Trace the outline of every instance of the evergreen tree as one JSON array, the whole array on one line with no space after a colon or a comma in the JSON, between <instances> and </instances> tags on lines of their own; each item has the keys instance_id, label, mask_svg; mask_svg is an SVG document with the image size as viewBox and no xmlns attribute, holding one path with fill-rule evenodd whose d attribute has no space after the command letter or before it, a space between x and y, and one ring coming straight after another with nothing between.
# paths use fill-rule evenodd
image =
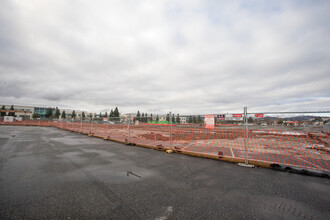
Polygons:
<instances>
[{"instance_id":1,"label":"evergreen tree","mask_svg":"<svg viewBox=\"0 0 330 220\"><path fill-rule=\"evenodd\" d=\"M140 112L138 111L136 116L136 120L140 121Z\"/></svg>"},{"instance_id":2,"label":"evergreen tree","mask_svg":"<svg viewBox=\"0 0 330 220\"><path fill-rule=\"evenodd\" d=\"M14 116L15 117L14 107L15 106L11 105L10 110L13 112L9 112L8 115L9 116Z\"/></svg>"},{"instance_id":3,"label":"evergreen tree","mask_svg":"<svg viewBox=\"0 0 330 220\"><path fill-rule=\"evenodd\" d=\"M141 122L145 122L145 118L144 113L142 113L141 118Z\"/></svg>"},{"instance_id":4,"label":"evergreen tree","mask_svg":"<svg viewBox=\"0 0 330 220\"><path fill-rule=\"evenodd\" d=\"M196 123L197 121L195 116L193 116L193 123Z\"/></svg>"},{"instance_id":5,"label":"evergreen tree","mask_svg":"<svg viewBox=\"0 0 330 220\"><path fill-rule=\"evenodd\" d=\"M169 121L170 119L170 117L168 113L166 116L166 121Z\"/></svg>"},{"instance_id":6,"label":"evergreen tree","mask_svg":"<svg viewBox=\"0 0 330 220\"><path fill-rule=\"evenodd\" d=\"M203 122L200 115L198 115L197 119L197 123L203 123Z\"/></svg>"},{"instance_id":7,"label":"evergreen tree","mask_svg":"<svg viewBox=\"0 0 330 220\"><path fill-rule=\"evenodd\" d=\"M156 117L156 121L159 121L159 116L157 115Z\"/></svg>"},{"instance_id":8,"label":"evergreen tree","mask_svg":"<svg viewBox=\"0 0 330 220\"><path fill-rule=\"evenodd\" d=\"M109 116L110 117L114 117L114 113L112 109L111 110Z\"/></svg>"},{"instance_id":9,"label":"evergreen tree","mask_svg":"<svg viewBox=\"0 0 330 220\"><path fill-rule=\"evenodd\" d=\"M150 121L153 121L153 117L152 112L150 116Z\"/></svg>"},{"instance_id":10,"label":"evergreen tree","mask_svg":"<svg viewBox=\"0 0 330 220\"><path fill-rule=\"evenodd\" d=\"M189 123L193 123L193 119L192 116L189 116L188 124Z\"/></svg>"},{"instance_id":11,"label":"evergreen tree","mask_svg":"<svg viewBox=\"0 0 330 220\"><path fill-rule=\"evenodd\" d=\"M251 117L248 118L248 123L251 124L253 123L253 118Z\"/></svg>"},{"instance_id":12,"label":"evergreen tree","mask_svg":"<svg viewBox=\"0 0 330 220\"><path fill-rule=\"evenodd\" d=\"M118 108L116 107L113 113L114 113L114 117L119 117L120 115Z\"/></svg>"},{"instance_id":13,"label":"evergreen tree","mask_svg":"<svg viewBox=\"0 0 330 220\"><path fill-rule=\"evenodd\" d=\"M48 108L46 113L45 116L46 118L50 118L53 114L52 112L52 108Z\"/></svg>"},{"instance_id":14,"label":"evergreen tree","mask_svg":"<svg viewBox=\"0 0 330 220\"><path fill-rule=\"evenodd\" d=\"M1 116L6 116L6 111L1 111ZM2 106L1 110L6 110L5 107L6 106Z\"/></svg>"},{"instance_id":15,"label":"evergreen tree","mask_svg":"<svg viewBox=\"0 0 330 220\"><path fill-rule=\"evenodd\" d=\"M61 116L62 119L65 119L66 117L65 109L64 111L63 109Z\"/></svg>"},{"instance_id":16,"label":"evergreen tree","mask_svg":"<svg viewBox=\"0 0 330 220\"><path fill-rule=\"evenodd\" d=\"M173 113L172 117L172 121L171 119L172 124L175 123L175 117Z\"/></svg>"},{"instance_id":17,"label":"evergreen tree","mask_svg":"<svg viewBox=\"0 0 330 220\"><path fill-rule=\"evenodd\" d=\"M105 112L104 117L107 118L108 118L108 114L109 113Z\"/></svg>"},{"instance_id":18,"label":"evergreen tree","mask_svg":"<svg viewBox=\"0 0 330 220\"><path fill-rule=\"evenodd\" d=\"M40 114L36 113L35 113L32 115L32 118L36 119L34 118L40 118Z\"/></svg>"},{"instance_id":19,"label":"evergreen tree","mask_svg":"<svg viewBox=\"0 0 330 220\"><path fill-rule=\"evenodd\" d=\"M55 112L55 118L58 119L60 115L60 111L59 111L58 107L56 107Z\"/></svg>"},{"instance_id":20,"label":"evergreen tree","mask_svg":"<svg viewBox=\"0 0 330 220\"><path fill-rule=\"evenodd\" d=\"M101 112L100 111L99 118L102 118L103 116Z\"/></svg>"},{"instance_id":21,"label":"evergreen tree","mask_svg":"<svg viewBox=\"0 0 330 220\"><path fill-rule=\"evenodd\" d=\"M75 119L76 118L76 114L74 109L72 112L71 118Z\"/></svg>"},{"instance_id":22,"label":"evergreen tree","mask_svg":"<svg viewBox=\"0 0 330 220\"><path fill-rule=\"evenodd\" d=\"M82 120L85 120L85 116L86 117L84 112L82 112Z\"/></svg>"},{"instance_id":23,"label":"evergreen tree","mask_svg":"<svg viewBox=\"0 0 330 220\"><path fill-rule=\"evenodd\" d=\"M176 121L177 124L180 124L180 119L179 114L177 114Z\"/></svg>"}]
</instances>

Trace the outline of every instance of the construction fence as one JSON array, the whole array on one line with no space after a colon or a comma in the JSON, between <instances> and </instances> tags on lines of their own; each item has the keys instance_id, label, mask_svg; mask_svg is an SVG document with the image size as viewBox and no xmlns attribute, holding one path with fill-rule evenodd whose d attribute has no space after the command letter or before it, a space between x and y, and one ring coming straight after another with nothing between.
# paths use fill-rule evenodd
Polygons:
<instances>
[{"instance_id":1,"label":"construction fence","mask_svg":"<svg viewBox=\"0 0 330 220\"><path fill-rule=\"evenodd\" d=\"M156 121L149 117L133 117L129 116L106 119L84 120L75 120L71 119L61 120L28 120L8 122L0 121L0 124L13 125L55 127L66 130L129 144L164 150L170 149L174 151L199 156L251 163L261 163L285 165L309 170L330 171L330 159L329 154L330 146L328 137L330 132L329 117L330 112L283 112L249 113L245 112L241 113L198 115L175 116L171 117L171 113L164 115L165 120Z\"/></svg>"}]
</instances>

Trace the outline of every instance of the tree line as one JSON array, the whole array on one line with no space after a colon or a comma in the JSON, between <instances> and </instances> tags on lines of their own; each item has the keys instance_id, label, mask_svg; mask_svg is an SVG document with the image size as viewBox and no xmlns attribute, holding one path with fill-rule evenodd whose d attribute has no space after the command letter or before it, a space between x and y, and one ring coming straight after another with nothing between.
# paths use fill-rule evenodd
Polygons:
<instances>
[{"instance_id":1,"label":"tree line","mask_svg":"<svg viewBox=\"0 0 330 220\"><path fill-rule=\"evenodd\" d=\"M137 121L146 123L152 121L160 121L159 115L155 115L157 116L154 118L152 112L149 116L148 113L142 113L142 115L138 109L136 116L134 117L134 121ZM168 123L169 122L180 124L180 117L178 113L176 117L175 118L175 114L172 114L170 119L170 115L168 114L167 114L165 119Z\"/></svg>"},{"instance_id":2,"label":"tree line","mask_svg":"<svg viewBox=\"0 0 330 220\"><path fill-rule=\"evenodd\" d=\"M55 110L52 108L47 108L47 110L45 116L46 118L55 119L59 119L60 115L62 119L66 119L67 118L67 114L64 109L61 114L60 111L57 106L55 109ZM110 119L112 117L119 118L120 114L120 113L117 106L114 110L112 108L109 114L109 116L107 112L103 113L105 114L100 113L99 116L99 120L101 120L104 118L108 118ZM81 119L84 120L88 117L90 119L94 118L93 117L93 114L91 113L88 115L85 114L85 112L82 112L81 115ZM73 110L70 117L71 119L75 119L77 116L77 114L75 110ZM33 118L39 118L41 114L35 113L33 114Z\"/></svg>"}]
</instances>

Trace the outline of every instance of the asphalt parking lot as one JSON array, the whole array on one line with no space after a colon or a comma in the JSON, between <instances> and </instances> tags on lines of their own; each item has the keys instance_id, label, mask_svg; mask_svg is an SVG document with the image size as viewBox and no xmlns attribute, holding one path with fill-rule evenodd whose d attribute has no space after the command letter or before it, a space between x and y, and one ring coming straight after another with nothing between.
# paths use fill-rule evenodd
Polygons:
<instances>
[{"instance_id":1,"label":"asphalt parking lot","mask_svg":"<svg viewBox=\"0 0 330 220\"><path fill-rule=\"evenodd\" d=\"M53 128L36 127L0 126L0 219L89 219L93 218L114 219L300 219L327 219L330 215L330 187L329 178L323 178L286 173L262 168L244 168L231 163L176 154L166 154L165 152L125 145Z\"/></svg>"}]
</instances>

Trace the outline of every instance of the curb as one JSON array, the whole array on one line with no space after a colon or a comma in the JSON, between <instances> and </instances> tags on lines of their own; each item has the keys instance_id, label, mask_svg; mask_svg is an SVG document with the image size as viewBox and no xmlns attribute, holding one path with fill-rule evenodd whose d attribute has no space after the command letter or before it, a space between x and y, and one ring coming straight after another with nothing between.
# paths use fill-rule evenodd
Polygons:
<instances>
[{"instance_id":1,"label":"curb","mask_svg":"<svg viewBox=\"0 0 330 220\"><path fill-rule=\"evenodd\" d=\"M292 167L283 165L275 164L271 164L271 169L278 171L291 173L304 175L311 176L326 178L330 178L330 177L329 173L322 171L310 170L296 167Z\"/></svg>"}]
</instances>

